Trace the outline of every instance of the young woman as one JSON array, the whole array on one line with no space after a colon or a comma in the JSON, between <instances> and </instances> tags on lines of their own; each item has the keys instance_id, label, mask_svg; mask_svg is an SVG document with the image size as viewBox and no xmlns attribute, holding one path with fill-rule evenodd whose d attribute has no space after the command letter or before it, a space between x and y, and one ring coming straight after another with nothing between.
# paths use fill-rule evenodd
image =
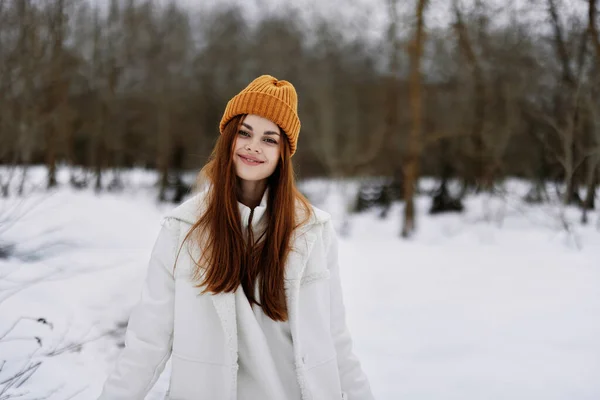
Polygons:
<instances>
[{"instance_id":1,"label":"young woman","mask_svg":"<svg viewBox=\"0 0 600 400\"><path fill-rule=\"evenodd\" d=\"M346 325L339 271L336 236L329 214L311 205L295 186L291 157L296 149L300 129L295 88L288 82L263 74L228 102L220 126L221 133L209 161L199 174L206 182L206 188L167 215L153 249L141 298L130 316L124 348L99 398L103 400L142 400L153 386L171 356L172 363L168 400L373 400L368 381L352 351L352 340Z\"/></svg>"}]
</instances>

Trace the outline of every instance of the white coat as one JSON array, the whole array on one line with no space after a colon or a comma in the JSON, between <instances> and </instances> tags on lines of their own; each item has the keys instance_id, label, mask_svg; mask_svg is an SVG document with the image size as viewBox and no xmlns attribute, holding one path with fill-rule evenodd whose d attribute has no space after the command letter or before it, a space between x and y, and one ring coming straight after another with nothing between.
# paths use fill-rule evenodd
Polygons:
<instances>
[{"instance_id":1,"label":"white coat","mask_svg":"<svg viewBox=\"0 0 600 400\"><path fill-rule=\"evenodd\" d=\"M174 273L172 268L177 251L191 225L198 220L204 192L196 195L173 210L166 216L151 254L146 278L140 301L132 310L126 334L125 347L118 358L115 369L106 382L99 400L142 400L157 380L168 359L172 357L172 370L167 400L236 400L238 345L234 293L201 294L188 277L193 265L192 257L197 259L198 251L191 246L182 248ZM347 328L339 273L337 239L329 214L313 206L315 216L305 225L295 231L292 237L292 250L288 255L285 274L285 289L297 376L303 400L372 400L373 396L366 376L352 350L352 340Z\"/></svg>"}]
</instances>

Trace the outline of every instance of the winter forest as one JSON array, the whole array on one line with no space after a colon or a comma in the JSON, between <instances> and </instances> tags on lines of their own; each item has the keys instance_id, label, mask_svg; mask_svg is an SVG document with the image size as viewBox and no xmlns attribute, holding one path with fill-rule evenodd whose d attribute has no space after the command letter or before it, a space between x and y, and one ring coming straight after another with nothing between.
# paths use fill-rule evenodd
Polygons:
<instances>
[{"instance_id":1,"label":"winter forest","mask_svg":"<svg viewBox=\"0 0 600 400\"><path fill-rule=\"evenodd\" d=\"M313 204L332 214L340 240L339 256L348 323L357 353L377 399L450 400L590 400L600 398L600 201L600 0L247 0L0 0L0 399L96 399L121 349L130 311L139 298L149 256L164 214L190 196L197 173L206 161L219 134L218 125L227 101L257 75L269 74L292 82L298 92L301 132L293 161L300 189ZM164 399L170 373L168 365L148 399Z\"/></svg>"}]
</instances>

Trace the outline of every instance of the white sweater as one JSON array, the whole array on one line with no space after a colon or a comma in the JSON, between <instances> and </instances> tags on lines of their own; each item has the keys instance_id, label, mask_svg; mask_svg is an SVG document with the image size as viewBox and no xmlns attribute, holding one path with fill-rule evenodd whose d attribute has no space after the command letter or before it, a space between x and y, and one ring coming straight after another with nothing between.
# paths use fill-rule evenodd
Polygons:
<instances>
[{"instance_id":1,"label":"white sweater","mask_svg":"<svg viewBox=\"0 0 600 400\"><path fill-rule=\"evenodd\" d=\"M238 330L238 340L239 360L237 396L238 400L278 400L282 399L293 400L301 400L301 394L295 370L293 346L289 322L274 321L263 312L262 308L254 304L252 308L241 286L235 292L236 319ZM248 236L248 224L251 214L252 218L251 223L254 237L258 238L265 228L265 221L263 217L266 210L267 189L259 205L252 210L243 204L238 202L244 234ZM255 285L255 296L259 302L259 286Z\"/></svg>"}]
</instances>

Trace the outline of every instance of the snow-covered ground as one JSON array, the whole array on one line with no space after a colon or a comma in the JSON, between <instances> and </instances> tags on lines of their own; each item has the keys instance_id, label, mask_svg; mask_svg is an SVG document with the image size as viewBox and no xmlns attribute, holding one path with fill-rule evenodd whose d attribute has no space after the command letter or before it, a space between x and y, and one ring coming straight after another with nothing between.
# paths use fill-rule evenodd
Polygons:
<instances>
[{"instance_id":1,"label":"snow-covered ground","mask_svg":"<svg viewBox=\"0 0 600 400\"><path fill-rule=\"evenodd\" d=\"M572 230L567 233L561 226L561 209L556 206L528 206L519 200L528 186L511 180L505 197L480 196L467 199L465 214L434 216L426 215L429 199L418 197L418 233L412 240L399 239L402 205L395 203L387 220L378 219L376 210L349 217L348 235L340 238L340 263L349 325L355 341L355 351L361 360L377 399L446 400L529 400L533 399L596 400L600 398L600 231L597 226L598 214L591 214L589 226L581 226L577 209L563 210ZM173 205L155 203L154 174L134 170L126 175L130 182L126 193L95 195L92 190L76 191L63 187L55 192L35 191L26 199L0 199L0 222L6 213L23 216L5 232L0 224L0 241L16 243L16 257L0 261L0 398L44 399L95 399L115 360L129 311L138 298L152 244L160 228L160 219ZM312 181L301 186L317 206L331 212L342 225L340 188L323 181ZM167 370L148 399L161 399L169 376ZM20 387L4 382L18 370L28 370ZM32 170L32 180L43 183L43 170ZM40 258L30 257L35 249L42 249Z\"/></svg>"}]
</instances>

